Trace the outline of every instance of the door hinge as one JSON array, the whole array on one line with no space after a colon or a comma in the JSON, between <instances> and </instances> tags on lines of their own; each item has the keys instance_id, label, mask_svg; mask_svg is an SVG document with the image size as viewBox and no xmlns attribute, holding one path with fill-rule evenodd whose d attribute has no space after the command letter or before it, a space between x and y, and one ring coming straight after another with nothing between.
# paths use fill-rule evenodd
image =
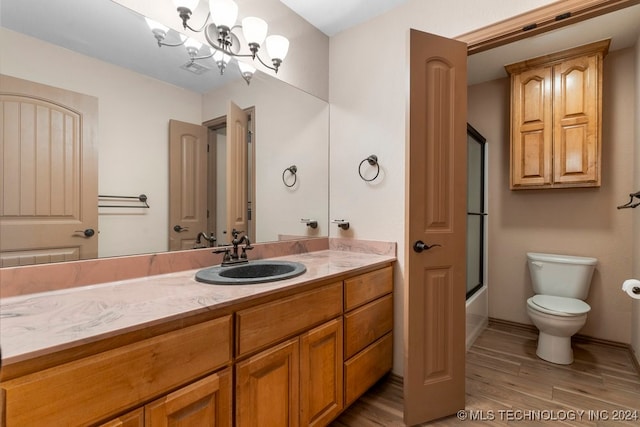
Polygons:
<instances>
[{"instance_id":1,"label":"door hinge","mask_svg":"<svg viewBox=\"0 0 640 427\"><path fill-rule=\"evenodd\" d=\"M249 130L247 133L247 141L248 143L252 143L252 131Z\"/></svg>"}]
</instances>

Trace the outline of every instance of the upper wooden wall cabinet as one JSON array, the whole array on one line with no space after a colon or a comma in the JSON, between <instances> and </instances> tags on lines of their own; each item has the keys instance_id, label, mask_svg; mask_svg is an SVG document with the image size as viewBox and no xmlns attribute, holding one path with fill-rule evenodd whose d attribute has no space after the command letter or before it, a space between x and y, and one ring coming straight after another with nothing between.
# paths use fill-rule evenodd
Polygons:
<instances>
[{"instance_id":1,"label":"upper wooden wall cabinet","mask_svg":"<svg viewBox=\"0 0 640 427\"><path fill-rule=\"evenodd\" d=\"M571 187L599 187L601 180L601 127L603 58L607 54L610 40L606 40L504 66L511 77L511 112L510 189L560 188Z\"/></svg>"}]
</instances>

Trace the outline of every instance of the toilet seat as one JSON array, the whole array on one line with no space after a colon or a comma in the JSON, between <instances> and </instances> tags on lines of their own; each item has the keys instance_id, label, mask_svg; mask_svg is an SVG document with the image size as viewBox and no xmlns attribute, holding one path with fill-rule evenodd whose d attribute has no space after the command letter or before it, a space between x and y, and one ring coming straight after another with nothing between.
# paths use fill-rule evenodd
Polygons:
<instances>
[{"instance_id":1,"label":"toilet seat","mask_svg":"<svg viewBox=\"0 0 640 427\"><path fill-rule=\"evenodd\" d=\"M585 302L581 300L573 298L545 295L535 295L527 300L527 304L533 309L541 312L558 316L577 316L585 314L590 311L590 306Z\"/></svg>"}]
</instances>

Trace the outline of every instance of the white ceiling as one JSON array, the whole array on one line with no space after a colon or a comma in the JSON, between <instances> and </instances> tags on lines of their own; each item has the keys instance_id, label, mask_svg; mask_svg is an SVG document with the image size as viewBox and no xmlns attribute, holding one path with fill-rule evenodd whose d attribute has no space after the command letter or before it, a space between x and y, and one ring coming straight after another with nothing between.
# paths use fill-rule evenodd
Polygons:
<instances>
[{"instance_id":1,"label":"white ceiling","mask_svg":"<svg viewBox=\"0 0 640 427\"><path fill-rule=\"evenodd\" d=\"M327 35L332 36L342 31L380 15L407 1L408 0L289 0L279 0L314 26Z\"/></svg>"},{"instance_id":2,"label":"white ceiling","mask_svg":"<svg viewBox=\"0 0 640 427\"><path fill-rule=\"evenodd\" d=\"M236 64L231 64L222 78L211 60L202 63L211 69L200 76L178 68L189 61L186 52L181 48L158 47L142 17L128 9L110 0L0 0L0 25L67 48L197 92L203 93L231 79L240 79ZM634 45L640 36L640 5L631 7L558 30L470 56L469 61L469 83L473 84L506 76L504 65L547 53L568 48L607 38L613 38L610 51ZM328 35L334 34L396 7L407 0L280 0Z\"/></svg>"}]
</instances>

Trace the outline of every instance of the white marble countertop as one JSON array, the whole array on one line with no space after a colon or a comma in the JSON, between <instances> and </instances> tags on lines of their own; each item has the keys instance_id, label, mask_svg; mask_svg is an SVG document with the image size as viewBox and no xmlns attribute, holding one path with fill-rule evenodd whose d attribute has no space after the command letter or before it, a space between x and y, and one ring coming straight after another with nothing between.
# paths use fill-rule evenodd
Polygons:
<instances>
[{"instance_id":1,"label":"white marble countertop","mask_svg":"<svg viewBox=\"0 0 640 427\"><path fill-rule=\"evenodd\" d=\"M272 259L296 261L305 264L307 271L301 276L276 282L248 285L214 285L197 282L194 277L197 270L193 270L108 283L0 299L0 347L4 366L106 338L221 307L313 281L328 279L369 267L395 261L394 256L334 250L326 250L287 256Z\"/></svg>"}]
</instances>

